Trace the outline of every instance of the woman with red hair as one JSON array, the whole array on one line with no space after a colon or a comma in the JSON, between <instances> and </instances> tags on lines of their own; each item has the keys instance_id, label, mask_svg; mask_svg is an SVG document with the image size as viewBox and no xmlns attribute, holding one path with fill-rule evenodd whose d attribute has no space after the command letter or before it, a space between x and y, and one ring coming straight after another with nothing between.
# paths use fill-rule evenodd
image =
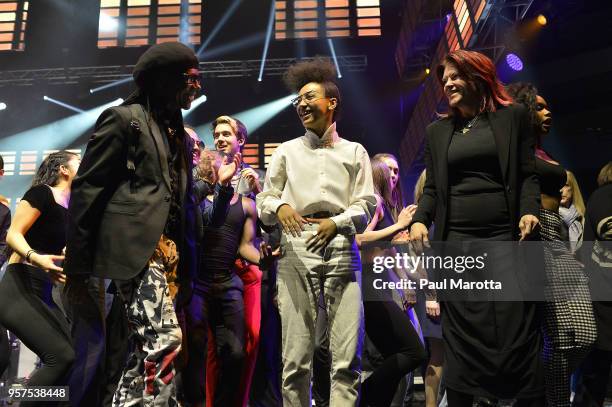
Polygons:
<instances>
[{"instance_id":1,"label":"woman with red hair","mask_svg":"<svg viewBox=\"0 0 612 407\"><path fill-rule=\"evenodd\" d=\"M447 242L443 253L462 256L477 253L485 246L487 251L486 270L462 273L462 278L491 278L491 265L496 276L503 280L504 288L518 285L516 261L508 242L527 238L538 224L540 191L534 165L534 139L525 107L515 105L498 79L493 62L484 55L473 51L457 50L448 54L436 71L448 103L448 112L426 129L425 156L427 177L423 193L411 225L410 238L418 247L428 242L428 228L435 222L434 240ZM539 350L541 342L536 304L519 301L496 301L498 293L486 291L487 300L464 301L468 297L457 297L441 302L441 322L445 347L445 377L449 406L472 406L474 396L501 399L518 399L517 406L544 406L544 389ZM455 296L457 292L446 293Z\"/></svg>"}]
</instances>

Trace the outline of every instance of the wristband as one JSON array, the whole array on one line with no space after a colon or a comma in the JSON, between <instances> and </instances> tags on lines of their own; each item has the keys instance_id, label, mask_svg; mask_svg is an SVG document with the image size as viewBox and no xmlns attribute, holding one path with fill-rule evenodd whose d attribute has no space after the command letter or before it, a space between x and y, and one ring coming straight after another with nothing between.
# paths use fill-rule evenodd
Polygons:
<instances>
[{"instance_id":1,"label":"wristband","mask_svg":"<svg viewBox=\"0 0 612 407\"><path fill-rule=\"evenodd\" d=\"M28 263L30 263L30 258L32 253L38 253L35 249L31 249L27 251L25 258Z\"/></svg>"}]
</instances>

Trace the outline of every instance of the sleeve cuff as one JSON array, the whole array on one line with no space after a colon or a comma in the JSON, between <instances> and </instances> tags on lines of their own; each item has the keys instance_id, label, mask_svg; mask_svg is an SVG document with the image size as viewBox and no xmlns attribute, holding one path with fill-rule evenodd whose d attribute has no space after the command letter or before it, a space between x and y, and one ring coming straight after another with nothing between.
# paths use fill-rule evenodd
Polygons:
<instances>
[{"instance_id":1,"label":"sleeve cuff","mask_svg":"<svg viewBox=\"0 0 612 407\"><path fill-rule=\"evenodd\" d=\"M345 214L340 214L330 218L336 225L339 234L344 235L356 235L356 230L351 219Z\"/></svg>"}]
</instances>

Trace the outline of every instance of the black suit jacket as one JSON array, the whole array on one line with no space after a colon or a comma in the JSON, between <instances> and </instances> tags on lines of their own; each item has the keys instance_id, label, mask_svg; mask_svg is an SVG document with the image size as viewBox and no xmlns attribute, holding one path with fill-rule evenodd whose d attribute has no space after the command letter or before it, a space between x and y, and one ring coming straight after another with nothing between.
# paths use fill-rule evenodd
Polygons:
<instances>
[{"instance_id":1,"label":"black suit jacket","mask_svg":"<svg viewBox=\"0 0 612 407\"><path fill-rule=\"evenodd\" d=\"M502 107L495 112L486 113L494 136L499 158L510 216L510 223L513 228L513 234L517 239L519 234L518 223L522 215L531 214L538 217L540 205L540 188L535 169L534 147L535 139L529 121L527 110L521 105L513 105L506 107ZM424 154L427 174L423 194L418 204L418 208L411 223L420 222L429 227L435 222L434 240L444 240L447 227L448 199L448 150L454 128L453 118L443 118L427 126Z\"/></svg>"},{"instance_id":2,"label":"black suit jacket","mask_svg":"<svg viewBox=\"0 0 612 407\"><path fill-rule=\"evenodd\" d=\"M167 154L162 131L142 106L138 105L132 112L128 106L113 107L102 113L96 124L94 134L90 139L77 174L72 183L67 240L67 248L64 269L67 275L93 275L97 277L125 280L135 277L143 270L152 254L163 232L170 208L171 190ZM196 260L195 253L195 208L191 188L192 182L190 144L183 149L185 155L180 172L180 188L181 204L179 241L175 242L179 251L179 281L195 275ZM134 156L135 171L131 177L127 168L128 150L131 142L135 147ZM140 129L135 144L130 136L132 119L139 123ZM189 143L189 137L184 137L185 143Z\"/></svg>"}]
</instances>

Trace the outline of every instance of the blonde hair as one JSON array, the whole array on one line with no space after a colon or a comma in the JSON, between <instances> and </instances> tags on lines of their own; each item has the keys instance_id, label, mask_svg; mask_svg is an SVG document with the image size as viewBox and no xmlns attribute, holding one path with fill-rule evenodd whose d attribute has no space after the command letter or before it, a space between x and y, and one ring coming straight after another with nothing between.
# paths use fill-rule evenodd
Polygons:
<instances>
[{"instance_id":1,"label":"blonde hair","mask_svg":"<svg viewBox=\"0 0 612 407\"><path fill-rule=\"evenodd\" d=\"M218 117L214 120L212 124L212 129L214 133L215 128L220 124L228 124L232 129L236 135L237 139L242 140L246 143L248 136L248 132L246 126L239 120L227 115L223 115Z\"/></svg>"},{"instance_id":2,"label":"blonde hair","mask_svg":"<svg viewBox=\"0 0 612 407\"><path fill-rule=\"evenodd\" d=\"M567 182L572 190L572 200L571 205L572 203L583 217L585 216L586 208L582 194L576 179L574 175L570 170L566 170L567 176Z\"/></svg>"},{"instance_id":3,"label":"blonde hair","mask_svg":"<svg viewBox=\"0 0 612 407\"><path fill-rule=\"evenodd\" d=\"M426 180L426 170L424 169L421 173L415 185L414 194L414 204L418 205L418 203L423 194L424 187Z\"/></svg>"},{"instance_id":4,"label":"blonde hair","mask_svg":"<svg viewBox=\"0 0 612 407\"><path fill-rule=\"evenodd\" d=\"M607 183L612 182L612 161L610 161L601 169L598 175L597 181L599 186L601 186Z\"/></svg>"}]
</instances>

